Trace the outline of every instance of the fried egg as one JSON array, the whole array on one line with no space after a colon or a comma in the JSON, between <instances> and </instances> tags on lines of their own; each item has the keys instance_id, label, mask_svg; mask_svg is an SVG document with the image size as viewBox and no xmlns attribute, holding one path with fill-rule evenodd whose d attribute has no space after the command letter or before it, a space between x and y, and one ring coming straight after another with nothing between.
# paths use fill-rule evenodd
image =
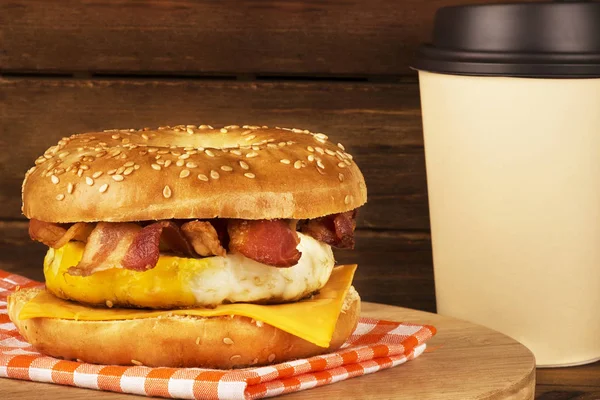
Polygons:
<instances>
[{"instance_id":1,"label":"fried egg","mask_svg":"<svg viewBox=\"0 0 600 400\"><path fill-rule=\"evenodd\" d=\"M86 277L68 275L67 270L78 263L83 254L85 244L73 241L58 249L49 248L44 261L44 271L47 289L58 297L93 305L158 308L207 307L225 303L247 302L260 303L278 303L296 301L307 296L323 287L330 277L334 264L334 258L331 247L309 236L298 233L300 241L297 247L302 254L298 264L288 268L279 268L259 263L240 254L229 253L224 257L186 258L163 254L154 268L142 272L118 268L114 268L98 272Z\"/></svg>"}]
</instances>

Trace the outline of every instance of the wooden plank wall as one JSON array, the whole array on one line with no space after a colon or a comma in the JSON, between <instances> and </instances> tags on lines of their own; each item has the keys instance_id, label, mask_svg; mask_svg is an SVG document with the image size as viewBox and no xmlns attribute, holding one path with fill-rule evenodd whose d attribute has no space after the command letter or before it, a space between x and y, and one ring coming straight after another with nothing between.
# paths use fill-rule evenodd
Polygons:
<instances>
[{"instance_id":1,"label":"wooden plank wall","mask_svg":"<svg viewBox=\"0 0 600 400\"><path fill-rule=\"evenodd\" d=\"M40 279L44 247L28 240L26 220L20 213L20 187L23 174L37 156L64 135L97 129L154 126L169 124L253 124L298 127L324 132L347 145L365 174L369 191L369 203L360 212L357 250L336 253L339 261L360 263L355 284L364 299L432 311L435 305L425 172L417 79L409 64L417 44L428 39L435 9L455 2L451 0L329 0L281 1L109 0L83 1L7 0L0 3L0 148L0 267Z\"/></svg>"}]
</instances>

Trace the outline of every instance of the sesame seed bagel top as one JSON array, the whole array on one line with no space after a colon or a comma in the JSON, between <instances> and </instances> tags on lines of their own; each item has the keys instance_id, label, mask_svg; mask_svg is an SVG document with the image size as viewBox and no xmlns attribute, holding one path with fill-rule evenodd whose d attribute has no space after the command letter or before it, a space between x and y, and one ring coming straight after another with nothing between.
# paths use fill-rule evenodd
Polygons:
<instances>
[{"instance_id":1,"label":"sesame seed bagel top","mask_svg":"<svg viewBox=\"0 0 600 400\"><path fill-rule=\"evenodd\" d=\"M62 139L35 161L36 165L27 172L23 185L23 213L28 217L50 222L113 221L208 218L272 219L279 218L306 219L351 210L365 204L367 195L364 179L359 169L343 146L330 141L326 135L305 130L251 126L228 126L217 130L209 126L181 125L176 127L115 130L74 135Z\"/></svg>"}]
</instances>

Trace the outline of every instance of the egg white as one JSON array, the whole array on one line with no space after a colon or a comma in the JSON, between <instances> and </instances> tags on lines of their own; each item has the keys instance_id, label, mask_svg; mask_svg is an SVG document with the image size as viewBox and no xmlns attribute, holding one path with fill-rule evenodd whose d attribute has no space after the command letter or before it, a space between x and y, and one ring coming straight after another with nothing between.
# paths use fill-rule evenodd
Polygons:
<instances>
[{"instance_id":1,"label":"egg white","mask_svg":"<svg viewBox=\"0 0 600 400\"><path fill-rule=\"evenodd\" d=\"M240 302L254 302L275 303L299 300L320 289L327 283L335 263L333 253L330 246L316 240L309 236L298 233L300 242L297 248L302 254L298 263L292 267L284 268L279 268L259 263L238 253L229 253L224 257L212 257L210 261L210 267L199 270L191 277L188 288L194 295L198 304L211 305Z\"/></svg>"}]
</instances>

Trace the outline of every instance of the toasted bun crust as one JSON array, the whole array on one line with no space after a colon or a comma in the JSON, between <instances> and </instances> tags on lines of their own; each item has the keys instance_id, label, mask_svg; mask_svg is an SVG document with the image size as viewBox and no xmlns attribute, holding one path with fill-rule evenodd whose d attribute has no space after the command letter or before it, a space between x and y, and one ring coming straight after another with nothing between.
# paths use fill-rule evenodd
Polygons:
<instances>
[{"instance_id":1,"label":"toasted bun crust","mask_svg":"<svg viewBox=\"0 0 600 400\"><path fill-rule=\"evenodd\" d=\"M164 127L154 130L117 130L89 133L65 137L36 160L36 166L29 170L23 183L23 213L28 217L50 222L109 221L210 218L271 219L279 218L306 219L352 210L366 203L367 191L362 174L342 145L332 143L324 134L298 130L249 126L230 126L220 129L190 126Z\"/></svg>"},{"instance_id":2,"label":"toasted bun crust","mask_svg":"<svg viewBox=\"0 0 600 400\"><path fill-rule=\"evenodd\" d=\"M347 294L329 349L322 348L267 324L259 324L246 317L223 317L205 318L177 316L119 321L77 321L60 319L38 318L19 321L18 316L23 305L37 294L40 289L26 289L18 291L9 297L8 306L9 316L25 339L42 353L66 359L78 359L89 363L126 365L141 364L154 367L198 367L227 369L276 363L307 357L335 350L340 347L356 327L360 311L360 298L352 287Z\"/></svg>"}]
</instances>

